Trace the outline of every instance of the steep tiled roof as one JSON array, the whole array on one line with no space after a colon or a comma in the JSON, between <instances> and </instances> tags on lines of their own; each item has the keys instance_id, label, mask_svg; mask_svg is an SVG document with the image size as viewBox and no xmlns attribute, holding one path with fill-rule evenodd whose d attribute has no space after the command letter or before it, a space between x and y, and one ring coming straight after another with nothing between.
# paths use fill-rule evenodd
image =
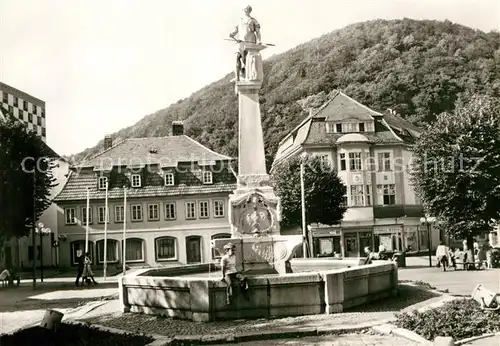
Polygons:
<instances>
[{"instance_id":1,"label":"steep tiled roof","mask_svg":"<svg viewBox=\"0 0 500 346\"><path fill-rule=\"evenodd\" d=\"M83 162L79 167L73 167L73 171L61 191L55 198L55 202L65 202L85 200L89 189L90 199L105 199L105 191L98 189L98 177L102 174L108 178L109 189L108 194L109 199L124 198L123 186L128 187L127 196L131 198L142 198L223 193L231 193L236 187L236 178L230 168L229 157L216 153L184 135L178 136L128 139ZM132 169L141 176L142 187L130 188L130 176ZM174 173L174 186L164 186L164 172ZM212 172L212 184L203 184L203 173L205 169Z\"/></svg>"},{"instance_id":2,"label":"steep tiled roof","mask_svg":"<svg viewBox=\"0 0 500 346\"><path fill-rule=\"evenodd\" d=\"M394 114L383 114L375 111L361 104L340 91L337 91L334 96L313 113L312 113L284 138L280 143L275 159L274 163L277 163L303 146L332 146L336 145L339 138L345 135L345 133L327 133L325 122L329 120L356 119L364 121L373 120L375 125L375 132L363 132L363 136L371 143L376 144L391 144L412 143L421 131L419 129L407 121Z\"/></svg>"},{"instance_id":3,"label":"steep tiled roof","mask_svg":"<svg viewBox=\"0 0 500 346\"><path fill-rule=\"evenodd\" d=\"M102 152L80 164L79 167L99 167L103 165L108 166L119 166L159 164L165 167L177 166L178 162L189 162L231 160L227 156L219 154L209 149L184 134L179 136L136 138L127 139Z\"/></svg>"},{"instance_id":4,"label":"steep tiled roof","mask_svg":"<svg viewBox=\"0 0 500 346\"><path fill-rule=\"evenodd\" d=\"M188 185L164 186L162 183L158 184L151 184L153 179L147 179L146 186L139 188L127 188L127 198L144 198L189 195L211 194L218 193L230 193L236 189L236 183L227 183L221 182L210 185ZM54 200L56 202L81 201L86 199L86 188L89 187L89 196L91 200L105 200L105 191L97 189L96 176L92 174L86 174L73 172L70 176L65 186L60 193ZM108 192L108 199L123 199L124 195L124 189L118 186L114 186Z\"/></svg>"}]
</instances>

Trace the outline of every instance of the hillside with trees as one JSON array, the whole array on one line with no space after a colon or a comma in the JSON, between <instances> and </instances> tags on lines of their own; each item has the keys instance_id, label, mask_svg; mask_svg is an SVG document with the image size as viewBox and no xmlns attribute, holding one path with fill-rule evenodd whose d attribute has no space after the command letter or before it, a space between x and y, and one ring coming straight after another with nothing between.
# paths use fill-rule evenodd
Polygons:
<instances>
[{"instance_id":1,"label":"hillside with trees","mask_svg":"<svg viewBox=\"0 0 500 346\"><path fill-rule=\"evenodd\" d=\"M261 106L268 165L271 163L279 141L307 115L310 109L320 106L334 89L342 89L346 94L376 110L385 111L389 107L417 125L433 122L439 113L452 112L456 99L477 93L498 97L500 93L500 34L496 32L486 33L447 21L438 21L402 19L398 20L376 20L351 25L300 45L286 52L267 59L264 64L265 79L261 91ZM229 74L222 79L207 86L167 108L146 116L135 125L121 130L112 135L115 141L131 137L160 136L170 135L172 120L184 120L187 134L215 151L237 157L237 98L230 80L233 76ZM100 151L102 147L102 140L98 145L72 157L75 162Z\"/></svg>"}]
</instances>

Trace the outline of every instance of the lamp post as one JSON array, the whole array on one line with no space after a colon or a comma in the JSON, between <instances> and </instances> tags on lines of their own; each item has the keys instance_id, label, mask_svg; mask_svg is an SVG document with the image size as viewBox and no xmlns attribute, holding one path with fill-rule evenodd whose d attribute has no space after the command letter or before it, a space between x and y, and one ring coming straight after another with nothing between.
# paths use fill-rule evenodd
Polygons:
<instances>
[{"instance_id":1,"label":"lamp post","mask_svg":"<svg viewBox=\"0 0 500 346\"><path fill-rule=\"evenodd\" d=\"M424 218L421 218L421 222L425 223L427 229L428 245L428 251L429 267L432 267L432 250L431 233L430 226L431 226L430 222L427 217L427 215L425 215Z\"/></svg>"}]
</instances>

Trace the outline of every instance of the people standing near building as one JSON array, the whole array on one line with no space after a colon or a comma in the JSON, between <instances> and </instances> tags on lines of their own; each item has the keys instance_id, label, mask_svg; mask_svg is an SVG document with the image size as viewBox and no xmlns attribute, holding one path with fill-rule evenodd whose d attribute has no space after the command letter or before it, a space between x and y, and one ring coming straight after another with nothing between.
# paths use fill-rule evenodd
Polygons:
<instances>
[{"instance_id":1,"label":"people standing near building","mask_svg":"<svg viewBox=\"0 0 500 346\"><path fill-rule=\"evenodd\" d=\"M228 306L232 303L233 293L232 285L233 281L238 281L242 292L244 296L247 301L249 299L248 294L248 284L246 279L236 268L235 245L232 243L228 243L223 247L226 253L222 256L221 261L221 272L222 276L221 281L225 282L227 286L226 295L226 301Z\"/></svg>"},{"instance_id":2,"label":"people standing near building","mask_svg":"<svg viewBox=\"0 0 500 346\"><path fill-rule=\"evenodd\" d=\"M85 258L82 252L78 255L77 260L77 266L78 264L77 271L77 275L76 279L75 284L77 287L79 285L79 281L83 274L84 268L84 260ZM82 286L84 282L84 281L82 278Z\"/></svg>"},{"instance_id":3,"label":"people standing near building","mask_svg":"<svg viewBox=\"0 0 500 346\"><path fill-rule=\"evenodd\" d=\"M92 263L90 257L90 253L86 252L84 260L83 278L83 282L90 284L91 282L95 285L97 284L96 279L95 281L94 275L91 269L91 265Z\"/></svg>"}]
</instances>

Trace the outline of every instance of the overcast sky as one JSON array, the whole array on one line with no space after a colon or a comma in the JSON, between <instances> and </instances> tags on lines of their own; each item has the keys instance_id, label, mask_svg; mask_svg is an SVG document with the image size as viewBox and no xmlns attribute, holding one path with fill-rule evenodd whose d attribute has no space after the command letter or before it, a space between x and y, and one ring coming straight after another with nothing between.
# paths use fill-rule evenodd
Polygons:
<instances>
[{"instance_id":1,"label":"overcast sky","mask_svg":"<svg viewBox=\"0 0 500 346\"><path fill-rule=\"evenodd\" d=\"M449 20L486 31L500 28L500 0L256 0L250 1L228 0L0 0L0 81L22 90L46 102L48 144L60 154L72 154L94 145L107 134L136 123L144 116L188 96L205 85L221 78L233 69L234 45L224 40L240 18L244 6L249 4L254 8L253 15L261 24L263 42L274 43L276 47L264 50L264 57L285 51L301 43L352 23L379 18L391 19L402 18Z\"/></svg>"}]
</instances>

